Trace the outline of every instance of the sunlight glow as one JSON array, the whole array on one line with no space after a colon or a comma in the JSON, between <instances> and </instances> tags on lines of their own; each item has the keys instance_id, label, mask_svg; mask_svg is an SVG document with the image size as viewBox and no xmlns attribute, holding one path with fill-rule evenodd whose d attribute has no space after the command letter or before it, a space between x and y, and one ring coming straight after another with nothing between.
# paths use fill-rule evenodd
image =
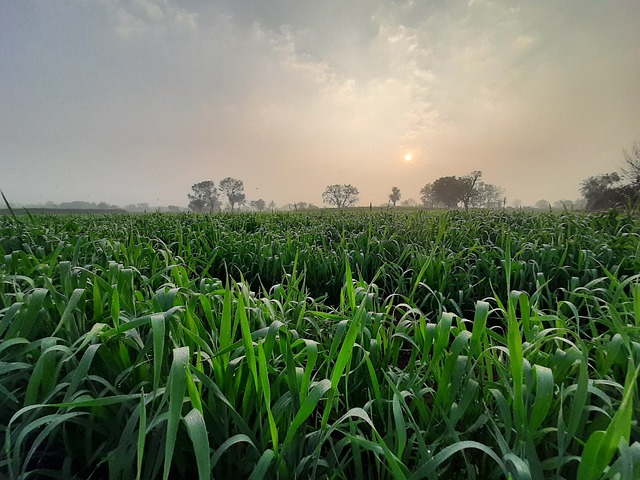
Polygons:
<instances>
[{"instance_id":1,"label":"sunlight glow","mask_svg":"<svg viewBox=\"0 0 640 480\"><path fill-rule=\"evenodd\" d=\"M413 159L413 155L409 152L407 152L404 157L404 160L408 162L412 160Z\"/></svg>"}]
</instances>

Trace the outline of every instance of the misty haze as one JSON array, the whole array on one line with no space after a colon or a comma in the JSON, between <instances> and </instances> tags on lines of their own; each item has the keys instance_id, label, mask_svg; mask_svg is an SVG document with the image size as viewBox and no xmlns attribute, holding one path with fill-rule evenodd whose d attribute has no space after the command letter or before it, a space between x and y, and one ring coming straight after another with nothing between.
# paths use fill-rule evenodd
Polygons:
<instances>
[{"instance_id":1,"label":"misty haze","mask_svg":"<svg viewBox=\"0 0 640 480\"><path fill-rule=\"evenodd\" d=\"M440 177L465 175L482 170L484 182L501 187L509 205L534 206L536 202L577 201L581 182L589 177L618 170L623 155L640 137L640 71L638 19L640 4L630 1L596 2L524 2L516 6L507 1L385 2L198 2L183 0L84 1L55 2L34 1L4 2L0 19L0 187L9 200L24 206L81 201L121 206L143 204L186 208L192 184L238 177L244 182L247 201L262 199L282 206L303 202L323 206L322 194L328 185L351 184L359 189L359 205L386 205L392 185L401 188L403 199L420 202L420 190Z\"/></svg>"}]
</instances>

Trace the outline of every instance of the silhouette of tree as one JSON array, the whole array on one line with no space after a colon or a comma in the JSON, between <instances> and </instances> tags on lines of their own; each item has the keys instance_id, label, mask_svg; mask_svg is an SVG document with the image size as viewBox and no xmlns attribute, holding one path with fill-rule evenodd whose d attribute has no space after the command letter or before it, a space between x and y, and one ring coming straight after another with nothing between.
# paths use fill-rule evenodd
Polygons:
<instances>
[{"instance_id":1,"label":"silhouette of tree","mask_svg":"<svg viewBox=\"0 0 640 480\"><path fill-rule=\"evenodd\" d=\"M422 187L420 191L420 197L425 207L431 207L431 208L435 206L435 200L433 190L433 184L429 183Z\"/></svg>"},{"instance_id":2,"label":"silhouette of tree","mask_svg":"<svg viewBox=\"0 0 640 480\"><path fill-rule=\"evenodd\" d=\"M535 205L535 208L541 210L547 210L547 212L550 208L550 204L546 199L542 199L538 201L537 201Z\"/></svg>"},{"instance_id":3,"label":"silhouette of tree","mask_svg":"<svg viewBox=\"0 0 640 480\"><path fill-rule=\"evenodd\" d=\"M250 202L250 206L260 212L264 210L266 206L266 202L262 199L258 199Z\"/></svg>"},{"instance_id":4,"label":"silhouette of tree","mask_svg":"<svg viewBox=\"0 0 640 480\"><path fill-rule=\"evenodd\" d=\"M333 185L327 186L322 195L324 204L333 205L340 209L354 205L358 202L359 198L358 199L359 192L357 188L349 184L337 184Z\"/></svg>"},{"instance_id":5,"label":"silhouette of tree","mask_svg":"<svg viewBox=\"0 0 640 480\"><path fill-rule=\"evenodd\" d=\"M637 188L640 188L640 142L636 141L629 152L625 150L623 153L624 157L624 163L622 169L621 168L623 176L629 183L631 185Z\"/></svg>"},{"instance_id":6,"label":"silhouette of tree","mask_svg":"<svg viewBox=\"0 0 640 480\"><path fill-rule=\"evenodd\" d=\"M474 171L469 174L463 177L457 177L459 181L461 181L464 186L461 191L460 200L463 204L466 211L473 201L474 197L479 195L478 187L478 182L482 175L482 171Z\"/></svg>"},{"instance_id":7,"label":"silhouette of tree","mask_svg":"<svg viewBox=\"0 0 640 480\"><path fill-rule=\"evenodd\" d=\"M399 201L401 197L401 193L399 188L394 186L392 189L391 193L389 195L389 199L393 204L394 208L395 207L397 202Z\"/></svg>"},{"instance_id":8,"label":"silhouette of tree","mask_svg":"<svg viewBox=\"0 0 640 480\"><path fill-rule=\"evenodd\" d=\"M244 185L242 181L231 177L227 177L220 182L220 190L226 195L233 212L235 204L244 204L245 202Z\"/></svg>"},{"instance_id":9,"label":"silhouette of tree","mask_svg":"<svg viewBox=\"0 0 640 480\"><path fill-rule=\"evenodd\" d=\"M219 206L218 193L213 181L210 180L197 183L192 186L192 193L187 195L190 201L189 206L190 209L196 212L201 212L208 209L210 213Z\"/></svg>"},{"instance_id":10,"label":"silhouette of tree","mask_svg":"<svg viewBox=\"0 0 640 480\"><path fill-rule=\"evenodd\" d=\"M640 202L640 143L636 141L630 151L623 150L624 161L621 170L621 174L615 172L589 177L582 182L580 190L586 202L586 208L589 210L598 210L610 208L623 204L634 203Z\"/></svg>"},{"instance_id":11,"label":"silhouette of tree","mask_svg":"<svg viewBox=\"0 0 640 480\"><path fill-rule=\"evenodd\" d=\"M587 210L600 210L614 207L616 204L623 203L625 199L624 190L618 186L621 179L620 175L615 172L610 173L589 177L582 182L580 190L587 202Z\"/></svg>"},{"instance_id":12,"label":"silhouette of tree","mask_svg":"<svg viewBox=\"0 0 640 480\"><path fill-rule=\"evenodd\" d=\"M437 178L431 185L431 196L434 203L440 203L449 208L455 208L462 199L463 195L467 192L468 186L460 177L450 176Z\"/></svg>"}]
</instances>

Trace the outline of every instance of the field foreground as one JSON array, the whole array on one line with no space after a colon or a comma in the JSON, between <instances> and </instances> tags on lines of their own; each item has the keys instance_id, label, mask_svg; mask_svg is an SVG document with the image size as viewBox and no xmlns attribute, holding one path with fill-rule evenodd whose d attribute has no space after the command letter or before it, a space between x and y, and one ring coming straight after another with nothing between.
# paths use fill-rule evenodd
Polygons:
<instances>
[{"instance_id":1,"label":"field foreground","mask_svg":"<svg viewBox=\"0 0 640 480\"><path fill-rule=\"evenodd\" d=\"M36 216L0 219L0 478L393 478L640 479L640 389L640 220L623 214L564 215L490 212L346 212L305 214Z\"/></svg>"}]
</instances>

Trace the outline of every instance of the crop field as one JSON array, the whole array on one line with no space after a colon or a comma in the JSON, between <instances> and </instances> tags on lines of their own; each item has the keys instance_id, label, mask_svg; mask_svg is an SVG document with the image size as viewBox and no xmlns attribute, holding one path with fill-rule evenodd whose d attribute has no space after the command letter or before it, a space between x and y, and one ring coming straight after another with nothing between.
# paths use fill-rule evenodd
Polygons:
<instances>
[{"instance_id":1,"label":"crop field","mask_svg":"<svg viewBox=\"0 0 640 480\"><path fill-rule=\"evenodd\" d=\"M318 212L312 213L228 214L138 214L0 217L0 478L154 479L158 478L503 479L640 479L640 391L640 219L627 214L536 214L520 212Z\"/></svg>"}]
</instances>

